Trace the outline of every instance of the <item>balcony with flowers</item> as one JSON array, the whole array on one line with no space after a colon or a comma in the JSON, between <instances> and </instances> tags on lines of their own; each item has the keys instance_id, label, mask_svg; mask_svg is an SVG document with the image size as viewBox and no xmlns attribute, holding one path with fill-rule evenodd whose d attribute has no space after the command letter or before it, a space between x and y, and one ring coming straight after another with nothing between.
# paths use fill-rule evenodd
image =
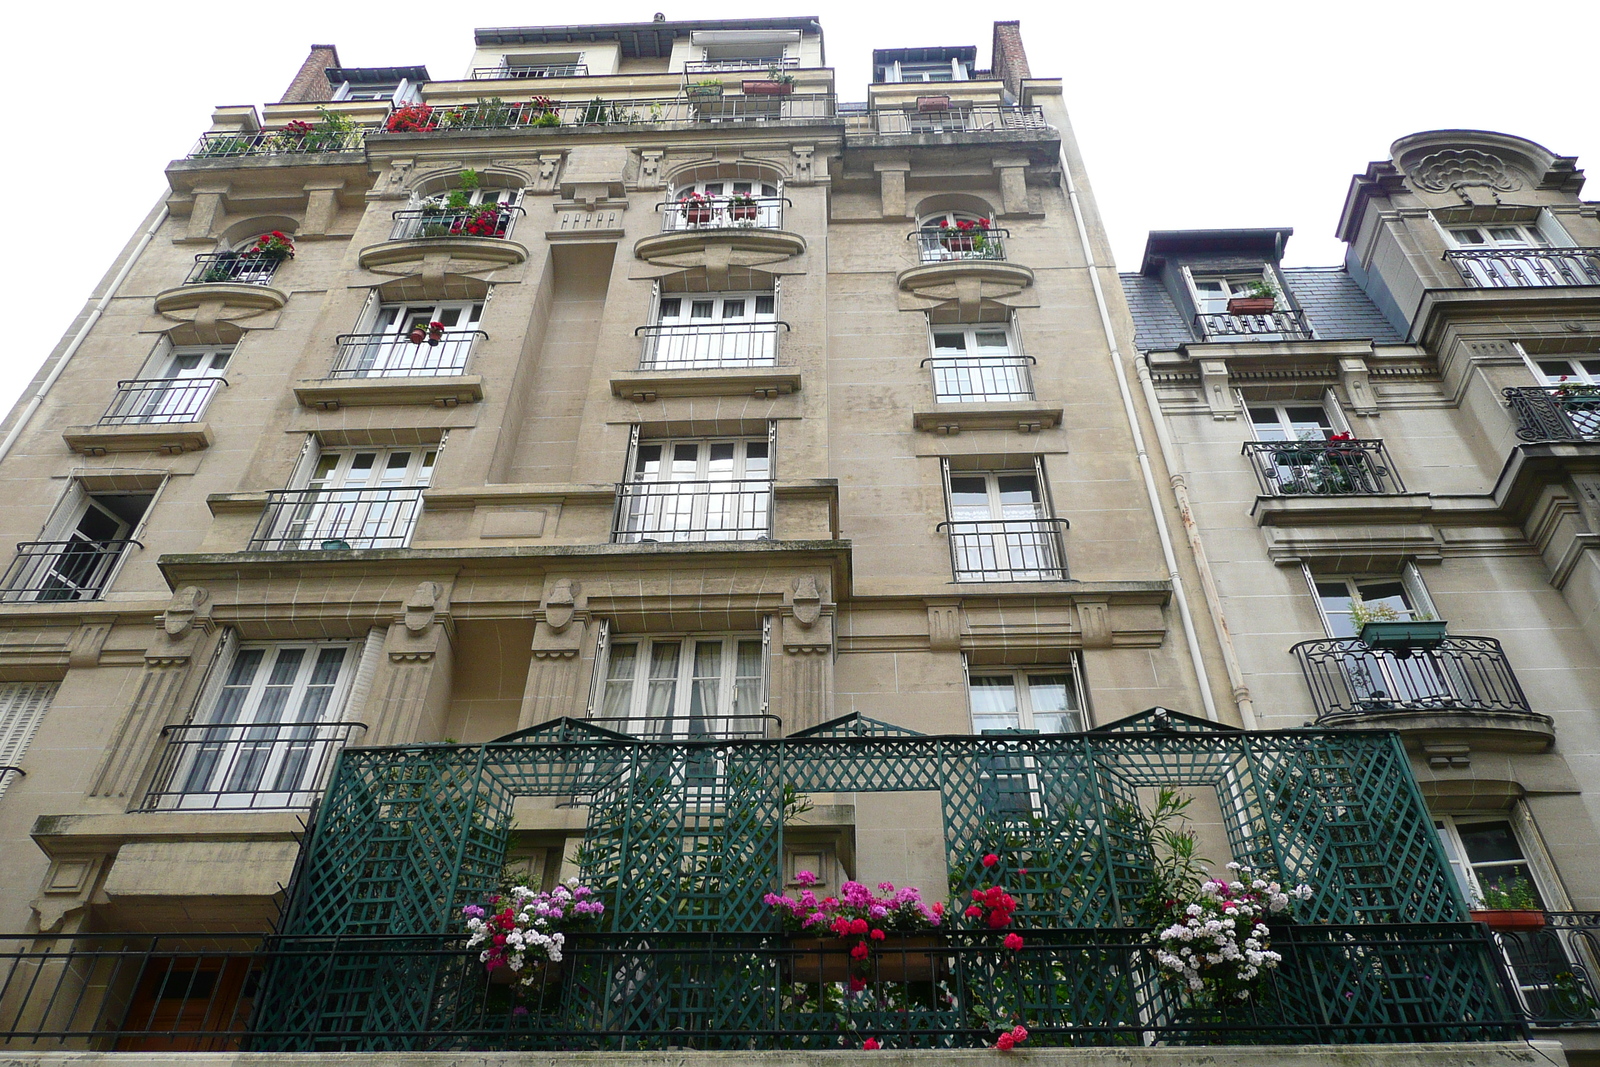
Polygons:
<instances>
[{"instance_id":1,"label":"balcony with flowers","mask_svg":"<svg viewBox=\"0 0 1600 1067\"><path fill-rule=\"evenodd\" d=\"M202 307L213 304L219 311L213 317L219 319L244 318L280 309L287 302L288 293L273 284L281 266L296 255L294 237L280 230L272 230L248 240L236 249L196 255L194 265L181 284L161 291L155 296L155 311L174 319L193 319Z\"/></svg>"},{"instance_id":2,"label":"balcony with flowers","mask_svg":"<svg viewBox=\"0 0 1600 1067\"><path fill-rule=\"evenodd\" d=\"M962 279L976 279L981 287L987 286L997 291L1013 292L1032 285L1034 276L1030 268L1008 261L1005 242L1009 232L994 225L989 217L968 212L940 212L922 222L906 239L915 246L917 264L899 273L897 281L902 290L920 295L935 295L951 290Z\"/></svg>"},{"instance_id":3,"label":"balcony with flowers","mask_svg":"<svg viewBox=\"0 0 1600 1067\"><path fill-rule=\"evenodd\" d=\"M792 258L805 252L808 243L801 234L785 227L785 209L793 205L773 184L769 193L762 193L758 181L750 191L710 194L692 189L682 191L655 206L661 217L661 232L640 239L635 245L635 255L642 260L677 265L703 265L707 249L718 245L730 249L730 261L742 266L765 265Z\"/></svg>"},{"instance_id":4,"label":"balcony with flowers","mask_svg":"<svg viewBox=\"0 0 1600 1067\"><path fill-rule=\"evenodd\" d=\"M476 169L461 169L452 187L417 199L405 209L394 211L386 239L364 246L358 258L362 268L388 274L410 274L420 270L422 261L442 262L444 274L476 274L525 262L529 251L510 236L525 210L517 203L521 190L487 188Z\"/></svg>"},{"instance_id":5,"label":"balcony with flowers","mask_svg":"<svg viewBox=\"0 0 1600 1067\"><path fill-rule=\"evenodd\" d=\"M304 846L284 917L274 935L22 935L0 957L13 1037L39 1049L172 1048L277 1052L516 1051L1052 1049L1278 1045L1285 1062L1322 1062L1328 1053L1292 1047L1363 1043L1372 1057L1428 1052L1479 1063L1521 1046L1523 1022L1489 928L1471 922L1402 749L1389 734L1355 731L1245 733L1159 708L1082 734L931 737L854 715L785 736L735 739L692 732L655 741L563 718L484 744L344 749ZM942 882L913 888L888 874L907 859L862 849L836 886L807 868L791 871L788 842L811 818L809 797L852 793L855 805L827 805L838 835L926 829L943 842ZM582 840L558 847L560 881L534 884L507 863L519 841L582 822Z\"/></svg>"}]
</instances>

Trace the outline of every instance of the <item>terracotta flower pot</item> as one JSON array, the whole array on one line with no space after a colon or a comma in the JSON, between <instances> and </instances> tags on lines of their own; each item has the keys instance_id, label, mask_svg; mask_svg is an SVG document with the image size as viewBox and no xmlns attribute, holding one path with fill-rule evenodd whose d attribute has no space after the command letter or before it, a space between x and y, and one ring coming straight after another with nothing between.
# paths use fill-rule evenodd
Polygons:
<instances>
[{"instance_id":1,"label":"terracotta flower pot","mask_svg":"<svg viewBox=\"0 0 1600 1067\"><path fill-rule=\"evenodd\" d=\"M443 333L443 327L432 327L430 326L427 331L427 339L430 346L436 346L442 341Z\"/></svg>"},{"instance_id":2,"label":"terracotta flower pot","mask_svg":"<svg viewBox=\"0 0 1600 1067\"><path fill-rule=\"evenodd\" d=\"M940 968L936 950L944 945L943 937L933 934L889 934L885 941L871 943L871 951L864 961L851 960L850 949L857 939L825 938L791 938L787 945L794 953L785 962L786 980L797 982L847 982L852 976L852 970L858 977L889 983L932 980Z\"/></svg>"},{"instance_id":3,"label":"terracotta flower pot","mask_svg":"<svg viewBox=\"0 0 1600 1067\"><path fill-rule=\"evenodd\" d=\"M973 252L976 246L975 238L971 236L949 236L941 239L942 246L949 251L956 252Z\"/></svg>"},{"instance_id":4,"label":"terracotta flower pot","mask_svg":"<svg viewBox=\"0 0 1600 1067\"><path fill-rule=\"evenodd\" d=\"M415 327L408 332L408 340L413 344L421 344L427 337L427 331L422 327Z\"/></svg>"},{"instance_id":5,"label":"terracotta flower pot","mask_svg":"<svg viewBox=\"0 0 1600 1067\"><path fill-rule=\"evenodd\" d=\"M1231 315L1250 315L1270 313L1275 309L1276 299L1272 297L1236 297L1229 300L1227 306L1227 312Z\"/></svg>"},{"instance_id":6,"label":"terracotta flower pot","mask_svg":"<svg viewBox=\"0 0 1600 1067\"><path fill-rule=\"evenodd\" d=\"M684 214L689 226L699 226L708 224L712 218L712 209L707 206L694 205L684 207Z\"/></svg>"},{"instance_id":7,"label":"terracotta flower pot","mask_svg":"<svg viewBox=\"0 0 1600 1067\"><path fill-rule=\"evenodd\" d=\"M759 207L755 204L734 204L731 208L731 217L737 221L751 221L757 219Z\"/></svg>"},{"instance_id":8,"label":"terracotta flower pot","mask_svg":"<svg viewBox=\"0 0 1600 1067\"><path fill-rule=\"evenodd\" d=\"M1483 922L1496 930L1526 930L1542 928L1546 923L1544 912L1536 909L1482 909L1469 912L1473 921Z\"/></svg>"}]
</instances>

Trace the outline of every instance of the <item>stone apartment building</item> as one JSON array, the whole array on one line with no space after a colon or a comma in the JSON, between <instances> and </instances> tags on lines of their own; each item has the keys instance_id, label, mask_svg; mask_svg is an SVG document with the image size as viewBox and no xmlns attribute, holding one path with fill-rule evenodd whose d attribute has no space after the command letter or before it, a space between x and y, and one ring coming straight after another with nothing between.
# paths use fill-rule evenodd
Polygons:
<instances>
[{"instance_id":1,"label":"stone apartment building","mask_svg":"<svg viewBox=\"0 0 1600 1067\"><path fill-rule=\"evenodd\" d=\"M1 430L5 540L19 542L0 584L0 912L9 945L0 1008L30 1047L184 1050L480 1048L492 1026L415 1021L483 976L395 940L455 936L456 911L509 865L529 885L600 873L641 917L615 930L688 937L757 928L758 894L815 871L830 892L847 879L965 892L996 848L1039 926L1110 928L1127 923L1143 853L1115 837L1161 783L1199 788L1192 816L1211 855L1314 868L1329 882L1324 921L1411 923L1409 936L1447 939L1454 1000L1404 1039L1424 1042L1514 1037L1487 944L1464 922L1448 858L1385 735L1313 731L1293 736L1237 732L1370 718L1370 708L1314 708L1281 635L1314 636L1315 609L1280 587L1228 642L1231 598L1318 574L1423 588L1456 631L1500 635L1508 649L1474 647L1525 705L1395 719L1439 815L1509 819L1551 911L1591 906L1584 842L1593 840L1581 755L1593 700L1584 528L1567 445L1516 445L1497 389L1529 384L1523 351L1578 359L1575 331L1538 301L1517 301L1532 326L1503 338L1506 308L1476 298L1549 297L1549 291L1466 288L1384 212L1388 201L1411 193L1408 164L1377 166L1352 195L1350 238L1379 250L1349 272L1282 272L1293 300L1262 337L1227 340L1189 330L1161 264L1221 253L1274 272L1285 233L1155 235L1146 269L1122 296L1056 79L1033 77L1016 23L996 22L988 70L973 46L880 48L864 103L840 102L815 17L479 29L470 68L436 79L425 67L349 68L317 44L280 102L222 108ZM1242 523L1248 463L1179 507L1159 488L1163 457L1222 457L1258 403L1321 402L1331 382L1354 419L1382 414L1423 436L1468 442L1461 458L1424 466L1386 435L1411 494L1332 499L1263 491L1261 529ZM699 1007L667 1023L648 966L607 955L605 991L587 998L632 1021L588 1022L577 1031L770 1035L771 1024L705 1019L748 1000L753 971L719 973ZM1505 138L1516 216L1581 234L1572 162ZM1059 967L1030 1023L1084 1003L1127 1034L1151 1033L1154 992L1068 993ZM1363 780L1292 801L1272 797L1309 750ZM1489 1062L1509 1046L1421 1049L1441 1062ZM1539 631L1504 626L1505 607L1524 603L1547 621ZM1474 479L1496 454L1513 456L1491 497ZM945 957L898 965L932 992ZM348 960L327 935L388 939ZM1503 208L1470 201L1451 210L1487 228ZM1502 625L1474 622L1492 575ZM1395 200L1418 234L1434 201ZM1395 986L1381 983L1366 1022L1395 1010ZM583 1007L582 965L564 984L567 1012ZM1359 853L1331 825L1366 827Z\"/></svg>"}]
</instances>

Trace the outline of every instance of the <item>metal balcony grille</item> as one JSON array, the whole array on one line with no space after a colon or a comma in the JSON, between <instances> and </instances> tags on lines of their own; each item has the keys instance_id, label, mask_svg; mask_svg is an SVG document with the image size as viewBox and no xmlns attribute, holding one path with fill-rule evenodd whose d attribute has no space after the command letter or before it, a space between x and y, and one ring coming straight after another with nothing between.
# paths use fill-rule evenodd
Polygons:
<instances>
[{"instance_id":1,"label":"metal balcony grille","mask_svg":"<svg viewBox=\"0 0 1600 1067\"><path fill-rule=\"evenodd\" d=\"M917 242L921 263L932 263L973 260L1006 260L1004 239L1010 235L1007 230L996 228L980 232L975 230L964 234L948 234L940 230L919 230L908 235L908 239Z\"/></svg>"},{"instance_id":2,"label":"metal balcony grille","mask_svg":"<svg viewBox=\"0 0 1600 1067\"><path fill-rule=\"evenodd\" d=\"M338 351L329 374L331 378L391 378L459 375L465 373L475 342L489 335L480 330L445 330L436 344L426 340L416 344L394 333L345 334L337 337Z\"/></svg>"},{"instance_id":3,"label":"metal balcony grille","mask_svg":"<svg viewBox=\"0 0 1600 1067\"><path fill-rule=\"evenodd\" d=\"M1449 636L1436 649L1413 651L1409 656L1373 649L1355 637L1304 641L1293 647L1311 692L1319 722L1360 716L1444 712L1530 715L1531 709L1499 641L1483 637Z\"/></svg>"},{"instance_id":4,"label":"metal balcony grille","mask_svg":"<svg viewBox=\"0 0 1600 1067\"><path fill-rule=\"evenodd\" d=\"M1382 440L1376 439L1337 441L1245 442L1242 453L1250 458L1263 496L1353 496L1404 493L1404 487L1388 456Z\"/></svg>"},{"instance_id":5,"label":"metal balcony grille","mask_svg":"<svg viewBox=\"0 0 1600 1067\"><path fill-rule=\"evenodd\" d=\"M952 101L953 106L945 110L927 111L887 108L871 109L847 115L846 133L910 134L980 133L1021 130L1043 132L1053 130L1044 119L1042 108L1036 106L1024 107L993 105L969 105Z\"/></svg>"},{"instance_id":6,"label":"metal balcony grille","mask_svg":"<svg viewBox=\"0 0 1600 1067\"><path fill-rule=\"evenodd\" d=\"M656 206L662 215L662 232L675 232L687 230L741 229L782 229L784 206L790 201L783 197L751 197L754 202L734 203L730 197L706 197L696 200L665 201Z\"/></svg>"},{"instance_id":7,"label":"metal balcony grille","mask_svg":"<svg viewBox=\"0 0 1600 1067\"><path fill-rule=\"evenodd\" d=\"M592 717L583 721L640 740L656 742L730 740L742 739L755 740L782 736L782 720L770 714L729 715L685 715L650 717Z\"/></svg>"},{"instance_id":8,"label":"metal balcony grille","mask_svg":"<svg viewBox=\"0 0 1600 1067\"><path fill-rule=\"evenodd\" d=\"M392 110L383 127L384 132L425 133L475 129L539 128L544 126L695 125L706 123L760 123L784 120L811 121L831 120L834 116L835 95L794 93L783 95L723 95L718 97L596 98L582 102L550 102L548 106L514 102L440 106L414 104Z\"/></svg>"},{"instance_id":9,"label":"metal balcony grille","mask_svg":"<svg viewBox=\"0 0 1600 1067\"><path fill-rule=\"evenodd\" d=\"M725 58L690 61L684 64L684 69L687 74L727 71L767 71L773 68L797 68L801 65L799 57L729 57Z\"/></svg>"},{"instance_id":10,"label":"metal balcony grille","mask_svg":"<svg viewBox=\"0 0 1600 1067\"><path fill-rule=\"evenodd\" d=\"M788 324L780 321L762 322L663 324L640 327L634 332L643 339L640 370L732 369L776 366L779 330L788 330Z\"/></svg>"},{"instance_id":11,"label":"metal balcony grille","mask_svg":"<svg viewBox=\"0 0 1600 1067\"><path fill-rule=\"evenodd\" d=\"M286 130L261 131L246 133L210 132L203 134L189 154L189 158L209 158L251 156L303 155L333 152L362 151L366 134L374 131L370 128L360 128L355 130L332 133L311 132L299 134Z\"/></svg>"},{"instance_id":12,"label":"metal balcony grille","mask_svg":"<svg viewBox=\"0 0 1600 1067\"><path fill-rule=\"evenodd\" d=\"M1195 324L1200 336L1208 340L1241 337L1290 340L1311 339L1312 331L1300 310L1280 310L1261 314L1235 315L1223 313L1195 315Z\"/></svg>"},{"instance_id":13,"label":"metal balcony grille","mask_svg":"<svg viewBox=\"0 0 1600 1067\"><path fill-rule=\"evenodd\" d=\"M1508 288L1600 285L1600 247L1569 247L1565 248L1544 248L1446 251L1445 259L1456 267L1466 285L1481 288Z\"/></svg>"},{"instance_id":14,"label":"metal balcony grille","mask_svg":"<svg viewBox=\"0 0 1600 1067\"><path fill-rule=\"evenodd\" d=\"M227 386L227 379L219 377L125 380L117 382L117 391L109 407L99 420L100 425L172 424L194 422L200 418L219 385Z\"/></svg>"},{"instance_id":15,"label":"metal balcony grille","mask_svg":"<svg viewBox=\"0 0 1600 1067\"><path fill-rule=\"evenodd\" d=\"M1600 912L1545 912L1543 926L1535 929L1496 932L1493 939L1508 968L1521 1012L1535 1027L1588 1028L1600 1027L1600 917Z\"/></svg>"},{"instance_id":16,"label":"metal balcony grille","mask_svg":"<svg viewBox=\"0 0 1600 1067\"><path fill-rule=\"evenodd\" d=\"M437 208L409 209L394 212L390 240L402 240L470 236L498 238L508 238L515 224L517 216L525 212L522 207L508 205L453 210Z\"/></svg>"},{"instance_id":17,"label":"metal balcony grille","mask_svg":"<svg viewBox=\"0 0 1600 1067\"><path fill-rule=\"evenodd\" d=\"M1524 441L1600 440L1600 386L1574 385L1505 388L1502 393L1518 421L1517 436Z\"/></svg>"},{"instance_id":18,"label":"metal balcony grille","mask_svg":"<svg viewBox=\"0 0 1600 1067\"><path fill-rule=\"evenodd\" d=\"M0 582L0 602L48 602L98 600L102 597L116 567L129 546L143 547L142 543L130 539L103 541L77 540L18 543L17 553Z\"/></svg>"},{"instance_id":19,"label":"metal balcony grille","mask_svg":"<svg viewBox=\"0 0 1600 1067\"><path fill-rule=\"evenodd\" d=\"M939 402L993 402L1034 400L1035 394L1030 367L1036 362L1032 357L1005 355L985 356L931 357L921 362L930 367L935 398Z\"/></svg>"},{"instance_id":20,"label":"metal balcony grille","mask_svg":"<svg viewBox=\"0 0 1600 1067\"><path fill-rule=\"evenodd\" d=\"M589 76L587 64L578 63L518 66L503 66L473 69L470 76L475 80L533 79Z\"/></svg>"},{"instance_id":21,"label":"metal balcony grille","mask_svg":"<svg viewBox=\"0 0 1600 1067\"><path fill-rule=\"evenodd\" d=\"M623 543L656 542L695 542L769 539L772 535L772 481L761 479L707 481L639 482L618 483L612 542Z\"/></svg>"},{"instance_id":22,"label":"metal balcony grille","mask_svg":"<svg viewBox=\"0 0 1600 1067\"><path fill-rule=\"evenodd\" d=\"M151 786L142 803L143 810L285 810L309 808L324 788L338 754L365 725L357 722L315 722L303 723L205 724L170 725L161 730L165 743Z\"/></svg>"},{"instance_id":23,"label":"metal balcony grille","mask_svg":"<svg viewBox=\"0 0 1600 1067\"><path fill-rule=\"evenodd\" d=\"M1065 580L1067 575L1061 531L1068 527L1068 520L1056 518L946 521L937 525L948 534L953 574L956 581L1004 582Z\"/></svg>"},{"instance_id":24,"label":"metal balcony grille","mask_svg":"<svg viewBox=\"0 0 1600 1067\"><path fill-rule=\"evenodd\" d=\"M272 278L282 261L280 257L242 253L227 252L197 255L194 267L185 279L183 284L213 284L220 283L270 285Z\"/></svg>"},{"instance_id":25,"label":"metal balcony grille","mask_svg":"<svg viewBox=\"0 0 1600 1067\"><path fill-rule=\"evenodd\" d=\"M328 550L404 548L409 544L411 532L422 509L422 487L377 489L312 489L272 491L248 548L253 551Z\"/></svg>"}]
</instances>

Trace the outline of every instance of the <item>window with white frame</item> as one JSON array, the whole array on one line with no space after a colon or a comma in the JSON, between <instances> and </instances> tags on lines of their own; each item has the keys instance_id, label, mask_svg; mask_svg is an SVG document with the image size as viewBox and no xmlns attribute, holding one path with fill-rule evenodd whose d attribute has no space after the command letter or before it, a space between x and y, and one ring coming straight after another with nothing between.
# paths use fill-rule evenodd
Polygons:
<instances>
[{"instance_id":1,"label":"window with white frame","mask_svg":"<svg viewBox=\"0 0 1600 1067\"><path fill-rule=\"evenodd\" d=\"M1396 652L1369 648L1356 640L1366 622L1433 621L1437 616L1417 569L1409 563L1400 573L1385 575L1315 575L1306 570L1328 637L1350 641L1336 661L1352 708L1376 712L1425 710L1471 704L1472 682L1448 656Z\"/></svg>"},{"instance_id":2,"label":"window with white frame","mask_svg":"<svg viewBox=\"0 0 1600 1067\"><path fill-rule=\"evenodd\" d=\"M369 378L453 376L464 373L472 349L481 332L479 328L485 305L484 301L421 301L400 303L376 303L363 315L360 330L340 338L340 352L332 373L334 378Z\"/></svg>"},{"instance_id":3,"label":"window with white frame","mask_svg":"<svg viewBox=\"0 0 1600 1067\"><path fill-rule=\"evenodd\" d=\"M153 372L133 381L120 383L117 395L100 422L108 424L170 424L197 421L202 415L217 387L223 383L223 375L233 353L233 345L164 347L151 362Z\"/></svg>"},{"instance_id":4,"label":"window with white frame","mask_svg":"<svg viewBox=\"0 0 1600 1067\"><path fill-rule=\"evenodd\" d=\"M946 470L949 520L944 524L950 540L954 576L957 581L999 581L1058 580L1065 578L1064 559L1057 524L1045 495L1042 463L1036 459L1032 470Z\"/></svg>"},{"instance_id":5,"label":"window with white frame","mask_svg":"<svg viewBox=\"0 0 1600 1067\"><path fill-rule=\"evenodd\" d=\"M766 652L762 634L694 634L679 636L611 636L607 643L602 687L595 718L607 728L655 740L687 740L739 736L763 736L766 694Z\"/></svg>"},{"instance_id":6,"label":"window with white frame","mask_svg":"<svg viewBox=\"0 0 1600 1067\"><path fill-rule=\"evenodd\" d=\"M1419 579L1411 579L1409 570L1402 575L1373 577L1317 576L1313 581L1329 637L1357 637L1362 615L1370 622L1375 615L1384 621L1431 621L1435 616Z\"/></svg>"},{"instance_id":7,"label":"window with white frame","mask_svg":"<svg viewBox=\"0 0 1600 1067\"><path fill-rule=\"evenodd\" d=\"M1530 357L1530 361L1543 384L1548 386L1577 385L1600 386L1600 353L1556 357L1540 356Z\"/></svg>"},{"instance_id":8,"label":"window with white frame","mask_svg":"<svg viewBox=\"0 0 1600 1067\"><path fill-rule=\"evenodd\" d=\"M664 211L665 229L781 228L783 203L780 184L776 181L753 178L710 178L674 185L669 196L671 203Z\"/></svg>"},{"instance_id":9,"label":"window with white frame","mask_svg":"<svg viewBox=\"0 0 1600 1067\"><path fill-rule=\"evenodd\" d=\"M1336 432L1335 424L1325 405L1313 403L1247 403L1246 408L1255 439L1259 441L1325 441Z\"/></svg>"},{"instance_id":10,"label":"window with white frame","mask_svg":"<svg viewBox=\"0 0 1600 1067\"><path fill-rule=\"evenodd\" d=\"M1600 284L1600 261L1582 250L1567 247L1569 239L1556 222L1546 214L1537 222L1445 226L1444 231L1451 250L1447 255L1470 286L1477 287L1532 287Z\"/></svg>"},{"instance_id":11,"label":"window with white frame","mask_svg":"<svg viewBox=\"0 0 1600 1067\"><path fill-rule=\"evenodd\" d=\"M1492 249L1499 248L1522 249L1546 247L1549 243L1534 225L1505 223L1494 225L1470 226L1449 226L1446 231L1455 247L1466 249Z\"/></svg>"},{"instance_id":12,"label":"window with white frame","mask_svg":"<svg viewBox=\"0 0 1600 1067\"><path fill-rule=\"evenodd\" d=\"M940 403L1021 401L1035 399L1029 360L1021 354L1011 323L983 324L931 324L932 356L930 360L935 400Z\"/></svg>"},{"instance_id":13,"label":"window with white frame","mask_svg":"<svg viewBox=\"0 0 1600 1067\"><path fill-rule=\"evenodd\" d=\"M424 447L319 449L303 461L289 490L274 494L252 546L271 550L406 548L421 507L422 491L429 485L439 448Z\"/></svg>"},{"instance_id":14,"label":"window with white frame","mask_svg":"<svg viewBox=\"0 0 1600 1067\"><path fill-rule=\"evenodd\" d=\"M0 797L22 773L21 764L28 745L51 704L59 686L57 682L15 682L0 684Z\"/></svg>"},{"instance_id":15,"label":"window with white frame","mask_svg":"<svg viewBox=\"0 0 1600 1067\"><path fill-rule=\"evenodd\" d=\"M770 437L690 440L639 440L635 445L627 480L621 487L616 538L620 542L754 540L770 537L773 469Z\"/></svg>"},{"instance_id":16,"label":"window with white frame","mask_svg":"<svg viewBox=\"0 0 1600 1067\"><path fill-rule=\"evenodd\" d=\"M1195 299L1197 312L1203 315L1227 315L1229 300L1252 297L1264 286L1270 286L1275 289L1270 277L1264 270L1250 273L1208 274L1191 274L1192 291Z\"/></svg>"},{"instance_id":17,"label":"window with white frame","mask_svg":"<svg viewBox=\"0 0 1600 1067\"><path fill-rule=\"evenodd\" d=\"M44 602L98 600L104 596L129 548L138 545L137 538L155 496L151 491L88 490L79 480L72 480L45 526L38 541L18 543L17 553L0 586L0 602Z\"/></svg>"},{"instance_id":18,"label":"window with white frame","mask_svg":"<svg viewBox=\"0 0 1600 1067\"><path fill-rule=\"evenodd\" d=\"M775 365L779 323L777 319L777 290L716 292L699 294L663 293L657 297L653 324L641 332L646 336L640 368L663 370L720 369Z\"/></svg>"},{"instance_id":19,"label":"window with white frame","mask_svg":"<svg viewBox=\"0 0 1600 1067\"><path fill-rule=\"evenodd\" d=\"M1071 666L1023 668L976 666L969 669L968 687L973 730L978 733L994 731L1034 731L1047 734L1080 732L1084 729L1083 698L1078 686L1079 673Z\"/></svg>"}]
</instances>

